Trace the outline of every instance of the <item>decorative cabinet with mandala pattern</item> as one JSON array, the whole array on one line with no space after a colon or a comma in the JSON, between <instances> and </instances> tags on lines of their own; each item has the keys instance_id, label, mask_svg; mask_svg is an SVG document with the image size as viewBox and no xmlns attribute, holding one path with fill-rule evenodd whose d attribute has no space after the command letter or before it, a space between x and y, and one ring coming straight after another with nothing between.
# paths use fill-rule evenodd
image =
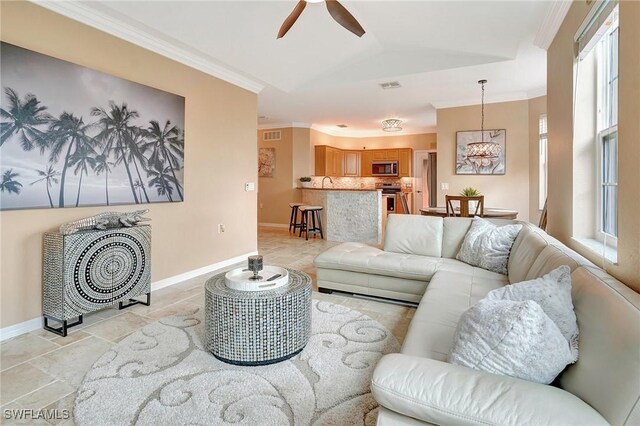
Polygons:
<instances>
[{"instance_id":1,"label":"decorative cabinet with mandala pattern","mask_svg":"<svg viewBox=\"0 0 640 426\"><path fill-rule=\"evenodd\" d=\"M66 336L68 328L82 323L82 315L94 311L109 307L117 303L120 309L139 303L150 305L150 282L151 228L148 224L124 228L84 231L68 235L57 233L45 233L44 238L43 281L43 304L44 328L57 334ZM60 327L49 326L50 319L62 323ZM146 302L131 298L146 295ZM68 320L76 318L75 322L69 324Z\"/></svg>"}]
</instances>

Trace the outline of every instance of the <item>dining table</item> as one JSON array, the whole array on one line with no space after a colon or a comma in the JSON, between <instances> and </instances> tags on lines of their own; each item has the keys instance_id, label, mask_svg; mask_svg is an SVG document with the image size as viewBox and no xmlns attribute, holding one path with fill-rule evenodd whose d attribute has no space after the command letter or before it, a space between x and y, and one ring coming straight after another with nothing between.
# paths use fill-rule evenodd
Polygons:
<instances>
[{"instance_id":1,"label":"dining table","mask_svg":"<svg viewBox=\"0 0 640 426\"><path fill-rule=\"evenodd\" d=\"M514 210L498 208L484 208L483 216L481 216L485 218L502 219L509 219L513 220L517 218L518 211ZM419 209L422 215L432 216L447 217L448 215L445 207L432 207L428 208ZM455 210L454 212L455 216L460 216L460 210Z\"/></svg>"}]
</instances>

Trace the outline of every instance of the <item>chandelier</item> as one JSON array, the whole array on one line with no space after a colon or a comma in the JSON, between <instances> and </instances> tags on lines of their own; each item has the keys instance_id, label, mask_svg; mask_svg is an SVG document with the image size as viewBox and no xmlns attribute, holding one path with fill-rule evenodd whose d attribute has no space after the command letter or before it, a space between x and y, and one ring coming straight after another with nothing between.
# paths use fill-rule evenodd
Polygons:
<instances>
[{"instance_id":1,"label":"chandelier","mask_svg":"<svg viewBox=\"0 0 640 426\"><path fill-rule=\"evenodd\" d=\"M466 155L469 160L473 162L476 168L489 166L499 159L501 152L501 146L497 143L493 141L485 141L484 126L484 95L485 91L484 86L487 81L483 79L478 81L482 88L481 101L481 134L480 141L467 144Z\"/></svg>"},{"instance_id":2,"label":"chandelier","mask_svg":"<svg viewBox=\"0 0 640 426\"><path fill-rule=\"evenodd\" d=\"M401 126L402 122L402 121L398 119L387 119L382 121L382 130L388 132L395 132L403 130Z\"/></svg>"}]
</instances>

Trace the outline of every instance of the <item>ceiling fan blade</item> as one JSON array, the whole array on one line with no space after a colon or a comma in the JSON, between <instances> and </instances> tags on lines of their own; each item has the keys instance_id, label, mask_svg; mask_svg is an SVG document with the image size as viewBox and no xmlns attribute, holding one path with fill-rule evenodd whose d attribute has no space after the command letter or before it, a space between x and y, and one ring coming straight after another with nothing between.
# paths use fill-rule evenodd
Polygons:
<instances>
[{"instance_id":1,"label":"ceiling fan blade","mask_svg":"<svg viewBox=\"0 0 640 426\"><path fill-rule=\"evenodd\" d=\"M295 23L305 8L306 6L306 1L300 0L299 1L290 15L286 18L281 27L278 34L277 39L282 38L290 29Z\"/></svg>"},{"instance_id":2,"label":"ceiling fan blade","mask_svg":"<svg viewBox=\"0 0 640 426\"><path fill-rule=\"evenodd\" d=\"M329 12L336 22L359 37L365 34L365 31L355 18L351 14L349 11L336 0L326 0L326 5Z\"/></svg>"}]
</instances>

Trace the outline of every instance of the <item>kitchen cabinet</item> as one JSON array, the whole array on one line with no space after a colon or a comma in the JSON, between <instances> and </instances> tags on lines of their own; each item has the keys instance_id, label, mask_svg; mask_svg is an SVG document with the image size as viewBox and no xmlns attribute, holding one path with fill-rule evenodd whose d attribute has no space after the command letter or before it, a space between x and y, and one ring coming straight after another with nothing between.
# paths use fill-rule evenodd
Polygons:
<instances>
[{"instance_id":1,"label":"kitchen cabinet","mask_svg":"<svg viewBox=\"0 0 640 426\"><path fill-rule=\"evenodd\" d=\"M398 169L399 177L411 177L413 174L412 161L414 151L410 148L366 150L359 151L351 150L345 150L325 145L315 146L315 176L331 176L370 177L372 173L372 162L377 161L398 161Z\"/></svg>"},{"instance_id":2,"label":"kitchen cabinet","mask_svg":"<svg viewBox=\"0 0 640 426\"><path fill-rule=\"evenodd\" d=\"M410 177L413 175L412 170L412 159L413 155L412 150L412 149L408 148L404 149L395 150L398 152L399 170L399 177Z\"/></svg>"},{"instance_id":3,"label":"kitchen cabinet","mask_svg":"<svg viewBox=\"0 0 640 426\"><path fill-rule=\"evenodd\" d=\"M342 176L342 172L344 157L343 151L337 148L324 145L319 145L315 147L315 176Z\"/></svg>"},{"instance_id":4,"label":"kitchen cabinet","mask_svg":"<svg viewBox=\"0 0 640 426\"><path fill-rule=\"evenodd\" d=\"M372 173L372 167L373 155L374 151L369 151L365 150L361 152L361 177L371 177Z\"/></svg>"},{"instance_id":5,"label":"kitchen cabinet","mask_svg":"<svg viewBox=\"0 0 640 426\"><path fill-rule=\"evenodd\" d=\"M344 165L343 176L360 176L360 151L344 151Z\"/></svg>"}]
</instances>

